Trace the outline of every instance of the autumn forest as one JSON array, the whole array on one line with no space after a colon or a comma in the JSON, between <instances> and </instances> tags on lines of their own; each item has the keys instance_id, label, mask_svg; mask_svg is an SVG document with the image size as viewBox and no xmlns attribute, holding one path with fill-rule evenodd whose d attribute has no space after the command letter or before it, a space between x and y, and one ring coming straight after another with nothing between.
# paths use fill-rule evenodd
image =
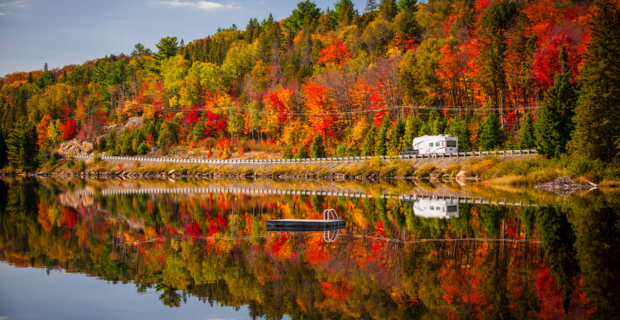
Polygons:
<instances>
[{"instance_id":1,"label":"autumn forest","mask_svg":"<svg viewBox=\"0 0 620 320\"><path fill-rule=\"evenodd\" d=\"M605 162L617 161L620 148L620 68L617 58L620 53L620 3L613 1L542 0L528 1L453 0L418 3L414 0L369 0L364 8L356 8L350 0L342 0L323 10L310 1L299 2L286 19L276 20L273 16L250 19L243 31L233 25L205 38L188 41L171 36L162 38L153 51L138 42L130 54L112 54L75 65L10 74L0 78L0 108L1 112L0 165L26 171L55 162L59 143L74 139L94 143L96 151L114 155L169 154L178 148L202 151L207 157L230 158L254 151L258 158L274 154L285 158L302 157L394 155L410 145L414 136L448 134L459 136L459 151L510 149L536 149L549 158L574 157ZM133 117L141 117L141 125L129 125L120 130L110 130L111 126L124 125Z\"/></svg>"}]
</instances>

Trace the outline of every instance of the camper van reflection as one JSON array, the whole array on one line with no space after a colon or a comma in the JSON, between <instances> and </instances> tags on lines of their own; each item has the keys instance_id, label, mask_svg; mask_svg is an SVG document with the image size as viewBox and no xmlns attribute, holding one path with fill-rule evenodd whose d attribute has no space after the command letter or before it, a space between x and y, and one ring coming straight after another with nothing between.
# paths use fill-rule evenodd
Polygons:
<instances>
[{"instance_id":1,"label":"camper van reflection","mask_svg":"<svg viewBox=\"0 0 620 320\"><path fill-rule=\"evenodd\" d=\"M459 206L457 200L445 199L420 199L413 202L413 207L415 216L427 218L438 218L442 219L459 218Z\"/></svg>"}]
</instances>

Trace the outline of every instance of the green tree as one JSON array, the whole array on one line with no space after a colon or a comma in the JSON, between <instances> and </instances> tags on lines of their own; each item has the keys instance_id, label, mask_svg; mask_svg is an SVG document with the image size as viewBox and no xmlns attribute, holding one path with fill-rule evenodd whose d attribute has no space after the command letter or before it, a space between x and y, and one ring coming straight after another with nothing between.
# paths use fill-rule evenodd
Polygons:
<instances>
[{"instance_id":1,"label":"green tree","mask_svg":"<svg viewBox=\"0 0 620 320\"><path fill-rule=\"evenodd\" d=\"M286 146L283 151L282 158L285 159L292 159L293 157L293 151L291 146Z\"/></svg>"},{"instance_id":2,"label":"green tree","mask_svg":"<svg viewBox=\"0 0 620 320\"><path fill-rule=\"evenodd\" d=\"M405 121L398 120L396 124L391 133L388 146L388 155L397 155L402 150L403 138L405 134L406 128Z\"/></svg>"},{"instance_id":3,"label":"green tree","mask_svg":"<svg viewBox=\"0 0 620 320\"><path fill-rule=\"evenodd\" d=\"M398 7L396 1L397 0L381 0L378 7L379 9L379 16L383 18L385 20L389 22L391 22L394 17L398 14Z\"/></svg>"},{"instance_id":4,"label":"green tree","mask_svg":"<svg viewBox=\"0 0 620 320\"><path fill-rule=\"evenodd\" d=\"M321 134L317 134L314 138L310 150L310 156L313 158L323 158L326 156L325 151L325 147L323 141L322 135Z\"/></svg>"},{"instance_id":5,"label":"green tree","mask_svg":"<svg viewBox=\"0 0 620 320\"><path fill-rule=\"evenodd\" d=\"M159 72L162 61L167 59L175 55L178 48L178 44L177 37L166 37L161 39L159 43L155 44L159 51L154 55L154 59L153 63L150 70L156 73L159 74Z\"/></svg>"},{"instance_id":6,"label":"green tree","mask_svg":"<svg viewBox=\"0 0 620 320\"><path fill-rule=\"evenodd\" d=\"M576 155L608 161L618 158L620 149L620 96L620 65L617 60L620 55L620 13L614 1L604 0L596 3L596 9L591 26L591 40L588 44L580 77L581 90L579 96L575 119L576 127L573 140L569 147L570 152Z\"/></svg>"},{"instance_id":7,"label":"green tree","mask_svg":"<svg viewBox=\"0 0 620 320\"><path fill-rule=\"evenodd\" d=\"M367 0L364 11L364 13L371 13L371 14L377 11L378 6L377 5L376 0Z\"/></svg>"},{"instance_id":8,"label":"green tree","mask_svg":"<svg viewBox=\"0 0 620 320\"><path fill-rule=\"evenodd\" d=\"M375 147L376 143L377 129L375 126L371 126L371 127L367 133L366 138L365 138L362 150L362 156L370 156L374 154Z\"/></svg>"},{"instance_id":9,"label":"green tree","mask_svg":"<svg viewBox=\"0 0 620 320\"><path fill-rule=\"evenodd\" d=\"M353 19L354 13L354 3L350 0L340 0L334 4L334 9L331 13L330 17L332 26L346 26L350 25Z\"/></svg>"},{"instance_id":10,"label":"green tree","mask_svg":"<svg viewBox=\"0 0 620 320\"><path fill-rule=\"evenodd\" d=\"M413 139L419 136L420 130L423 124L422 120L417 116L409 117L407 120L405 132L402 143L402 148L412 147Z\"/></svg>"},{"instance_id":11,"label":"green tree","mask_svg":"<svg viewBox=\"0 0 620 320\"><path fill-rule=\"evenodd\" d=\"M554 84L546 94L542 106L537 124L538 152L549 157L559 157L560 154L566 153L566 147L572 136L574 129L573 119L577 102L577 95L575 86L571 80L571 73L567 65L567 53L563 45L559 58L559 62L561 67L561 71L555 75Z\"/></svg>"},{"instance_id":12,"label":"green tree","mask_svg":"<svg viewBox=\"0 0 620 320\"><path fill-rule=\"evenodd\" d=\"M139 43L135 45L134 48L131 53L131 57L134 58L141 56L150 56L152 55L152 51L148 48L144 47L144 45L140 43Z\"/></svg>"},{"instance_id":13,"label":"green tree","mask_svg":"<svg viewBox=\"0 0 620 320\"><path fill-rule=\"evenodd\" d=\"M297 154L293 157L296 159L304 159L309 158L307 145L302 144L298 147L298 151Z\"/></svg>"},{"instance_id":14,"label":"green tree","mask_svg":"<svg viewBox=\"0 0 620 320\"><path fill-rule=\"evenodd\" d=\"M525 116L520 130L519 137L519 148L524 149L530 149L536 147L536 134L531 113L527 112Z\"/></svg>"},{"instance_id":15,"label":"green tree","mask_svg":"<svg viewBox=\"0 0 620 320\"><path fill-rule=\"evenodd\" d=\"M8 162L7 155L7 148L6 141L7 133L5 129L0 128L0 168L4 168L6 166Z\"/></svg>"},{"instance_id":16,"label":"green tree","mask_svg":"<svg viewBox=\"0 0 620 320\"><path fill-rule=\"evenodd\" d=\"M321 11L320 8L317 8L315 3L309 0L307 0L298 3L296 8L292 11L291 15L287 18L285 24L291 32L295 32L301 28L305 21L310 21L315 18L321 15Z\"/></svg>"},{"instance_id":17,"label":"green tree","mask_svg":"<svg viewBox=\"0 0 620 320\"><path fill-rule=\"evenodd\" d=\"M387 154L387 135L391 125L391 121L389 115L386 115L383 120L382 125L376 140L375 149L375 155L378 156L382 156Z\"/></svg>"},{"instance_id":18,"label":"green tree","mask_svg":"<svg viewBox=\"0 0 620 320\"><path fill-rule=\"evenodd\" d=\"M29 123L19 123L10 131L6 140L7 150L7 157L12 167L24 170L30 167L34 164L34 160L36 153L36 127Z\"/></svg>"},{"instance_id":19,"label":"green tree","mask_svg":"<svg viewBox=\"0 0 620 320\"><path fill-rule=\"evenodd\" d=\"M504 138L503 137L503 131L500 126L499 120L497 114L493 112L488 116L484 120L482 127L482 131L480 135L480 146L485 150L492 150L502 146Z\"/></svg>"}]
</instances>

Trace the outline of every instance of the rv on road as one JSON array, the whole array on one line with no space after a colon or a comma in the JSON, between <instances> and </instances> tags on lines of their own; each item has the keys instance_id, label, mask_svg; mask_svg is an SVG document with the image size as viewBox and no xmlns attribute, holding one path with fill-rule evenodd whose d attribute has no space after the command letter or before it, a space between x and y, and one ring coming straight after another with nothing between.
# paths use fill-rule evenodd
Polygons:
<instances>
[{"instance_id":1,"label":"rv on road","mask_svg":"<svg viewBox=\"0 0 620 320\"><path fill-rule=\"evenodd\" d=\"M412 147L405 149L399 153L403 155L414 154L426 154L449 153L458 153L458 137L453 136L448 134L449 135L442 135L430 136L426 135L421 137L417 137L413 139Z\"/></svg>"}]
</instances>

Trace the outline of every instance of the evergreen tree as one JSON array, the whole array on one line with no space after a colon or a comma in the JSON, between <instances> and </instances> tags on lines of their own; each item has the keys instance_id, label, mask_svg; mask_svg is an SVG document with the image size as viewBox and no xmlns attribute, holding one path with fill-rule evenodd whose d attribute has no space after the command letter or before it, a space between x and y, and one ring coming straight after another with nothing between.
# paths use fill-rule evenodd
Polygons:
<instances>
[{"instance_id":1,"label":"evergreen tree","mask_svg":"<svg viewBox=\"0 0 620 320\"><path fill-rule=\"evenodd\" d=\"M6 140L7 150L7 157L12 167L24 170L34 164L34 160L36 153L36 127L29 123L19 123L10 131Z\"/></svg>"},{"instance_id":2,"label":"evergreen tree","mask_svg":"<svg viewBox=\"0 0 620 320\"><path fill-rule=\"evenodd\" d=\"M282 158L285 159L292 159L293 157L293 151L291 146L286 146L283 151Z\"/></svg>"},{"instance_id":3,"label":"evergreen tree","mask_svg":"<svg viewBox=\"0 0 620 320\"><path fill-rule=\"evenodd\" d=\"M379 15L386 21L391 22L394 17L398 14L398 8L396 2L396 0L381 0L378 7L379 11Z\"/></svg>"},{"instance_id":4,"label":"evergreen tree","mask_svg":"<svg viewBox=\"0 0 620 320\"><path fill-rule=\"evenodd\" d=\"M325 151L325 147L323 141L322 135L321 134L317 134L314 138L310 150L310 156L313 158L323 158L326 156Z\"/></svg>"},{"instance_id":5,"label":"evergreen tree","mask_svg":"<svg viewBox=\"0 0 620 320\"><path fill-rule=\"evenodd\" d=\"M503 145L503 132L500 126L499 119L496 113L492 113L485 118L482 127L482 131L480 135L480 145L482 149L486 151L493 150Z\"/></svg>"},{"instance_id":6,"label":"evergreen tree","mask_svg":"<svg viewBox=\"0 0 620 320\"><path fill-rule=\"evenodd\" d=\"M417 1L415 0L398 0L397 3L398 8L400 11L404 11L410 9L414 9L414 11L417 4Z\"/></svg>"},{"instance_id":7,"label":"evergreen tree","mask_svg":"<svg viewBox=\"0 0 620 320\"><path fill-rule=\"evenodd\" d=\"M43 69L44 72L48 72L48 65L46 62L44 65L44 71Z\"/></svg>"},{"instance_id":8,"label":"evergreen tree","mask_svg":"<svg viewBox=\"0 0 620 320\"><path fill-rule=\"evenodd\" d=\"M404 121L398 120L394 128L391 133L390 140L389 138L388 153L390 155L397 155L402 150L403 138L405 134L406 129L406 125Z\"/></svg>"},{"instance_id":9,"label":"evergreen tree","mask_svg":"<svg viewBox=\"0 0 620 320\"><path fill-rule=\"evenodd\" d=\"M351 24L354 14L354 3L350 0L340 0L334 4L334 11L331 12L330 18L332 26L347 26Z\"/></svg>"},{"instance_id":10,"label":"evergreen tree","mask_svg":"<svg viewBox=\"0 0 620 320\"><path fill-rule=\"evenodd\" d=\"M402 143L402 148L412 147L413 139L419 136L419 133L423 124L422 120L417 116L413 117L408 117L405 132Z\"/></svg>"},{"instance_id":11,"label":"evergreen tree","mask_svg":"<svg viewBox=\"0 0 620 320\"><path fill-rule=\"evenodd\" d=\"M520 130L519 139L519 149L530 149L536 147L536 137L535 128L533 124L533 119L531 113L527 112L525 116Z\"/></svg>"},{"instance_id":12,"label":"evergreen tree","mask_svg":"<svg viewBox=\"0 0 620 320\"><path fill-rule=\"evenodd\" d=\"M255 34L255 30L254 21L253 19L250 19L246 27L246 30L244 34L244 40L246 44L250 44L253 42Z\"/></svg>"},{"instance_id":13,"label":"evergreen tree","mask_svg":"<svg viewBox=\"0 0 620 320\"><path fill-rule=\"evenodd\" d=\"M173 56L177 54L178 44L177 37L166 37L161 39L159 43L155 44L159 51L154 55L154 59L151 66L151 71L159 74L162 61L168 58Z\"/></svg>"},{"instance_id":14,"label":"evergreen tree","mask_svg":"<svg viewBox=\"0 0 620 320\"><path fill-rule=\"evenodd\" d=\"M6 142L7 132L1 128L0 129L0 169L5 167L6 166L8 162L7 155L7 147Z\"/></svg>"},{"instance_id":15,"label":"evergreen tree","mask_svg":"<svg viewBox=\"0 0 620 320\"><path fill-rule=\"evenodd\" d=\"M307 0L298 3L296 8L292 11L290 16L286 20L285 25L290 31L295 32L301 28L303 24L321 15L321 11L320 8L317 8L315 3L310 1L311 0Z\"/></svg>"},{"instance_id":16,"label":"evergreen tree","mask_svg":"<svg viewBox=\"0 0 620 320\"><path fill-rule=\"evenodd\" d=\"M308 149L306 145L302 144L298 147L298 151L297 154L293 157L296 159L304 159L309 158Z\"/></svg>"},{"instance_id":17,"label":"evergreen tree","mask_svg":"<svg viewBox=\"0 0 620 320\"><path fill-rule=\"evenodd\" d=\"M575 117L576 129L569 147L571 153L581 156L608 161L618 158L620 149L620 64L617 60L620 56L620 13L615 2L607 0L602 0L596 4L596 9L591 26L591 39L587 46L587 52L583 62L580 79L581 88Z\"/></svg>"},{"instance_id":18,"label":"evergreen tree","mask_svg":"<svg viewBox=\"0 0 620 320\"><path fill-rule=\"evenodd\" d=\"M377 11L378 6L377 5L376 0L367 0L364 11L364 13L372 13L376 11Z\"/></svg>"},{"instance_id":19,"label":"evergreen tree","mask_svg":"<svg viewBox=\"0 0 620 320\"><path fill-rule=\"evenodd\" d=\"M387 135L390 128L391 121L389 115L386 115L383 120L382 125L376 140L375 151L375 155L380 156L386 155L387 153Z\"/></svg>"},{"instance_id":20,"label":"evergreen tree","mask_svg":"<svg viewBox=\"0 0 620 320\"><path fill-rule=\"evenodd\" d=\"M375 126L371 126L371 127L367 133L363 146L362 152L361 156L370 156L374 154L375 147L376 141L377 130Z\"/></svg>"},{"instance_id":21,"label":"evergreen tree","mask_svg":"<svg viewBox=\"0 0 620 320\"><path fill-rule=\"evenodd\" d=\"M577 95L575 86L571 80L571 73L567 65L567 53L563 45L559 58L561 70L554 78L554 84L546 94L542 106L537 124L538 152L549 157L559 157L560 154L566 153L566 147L571 138L574 128L573 119L577 101Z\"/></svg>"},{"instance_id":22,"label":"evergreen tree","mask_svg":"<svg viewBox=\"0 0 620 320\"><path fill-rule=\"evenodd\" d=\"M471 140L472 132L469 126L469 122L467 118L464 118L466 119L462 119L459 123L458 134L458 151L461 152L468 152L471 146Z\"/></svg>"}]
</instances>

